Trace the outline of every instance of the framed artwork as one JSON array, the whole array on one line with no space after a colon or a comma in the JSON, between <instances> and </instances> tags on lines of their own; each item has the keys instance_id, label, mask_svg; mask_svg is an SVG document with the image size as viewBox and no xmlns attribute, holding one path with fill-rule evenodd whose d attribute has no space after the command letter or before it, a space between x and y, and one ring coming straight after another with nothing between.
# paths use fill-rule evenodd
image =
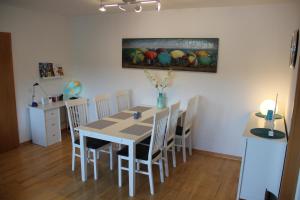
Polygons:
<instances>
[{"instance_id":1,"label":"framed artwork","mask_svg":"<svg viewBox=\"0 0 300 200\"><path fill-rule=\"evenodd\" d=\"M176 70L217 73L219 38L142 38L140 39L122 39L122 67L125 68L149 69Z\"/></svg>"},{"instance_id":2,"label":"framed artwork","mask_svg":"<svg viewBox=\"0 0 300 200\"><path fill-rule=\"evenodd\" d=\"M44 79L59 78L63 77L64 75L63 68L59 66L54 66L53 63L39 63L39 70L40 78Z\"/></svg>"},{"instance_id":3,"label":"framed artwork","mask_svg":"<svg viewBox=\"0 0 300 200\"><path fill-rule=\"evenodd\" d=\"M299 36L299 30L295 30L297 31L294 31L291 42L290 55L290 63L289 63L291 68L295 68L297 57L298 48Z\"/></svg>"}]
</instances>

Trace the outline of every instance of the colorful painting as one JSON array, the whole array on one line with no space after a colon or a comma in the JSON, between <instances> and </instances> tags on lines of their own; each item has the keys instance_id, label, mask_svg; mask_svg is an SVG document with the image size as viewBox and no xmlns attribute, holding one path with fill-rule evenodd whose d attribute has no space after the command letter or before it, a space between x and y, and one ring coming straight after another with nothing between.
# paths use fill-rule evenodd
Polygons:
<instances>
[{"instance_id":1,"label":"colorful painting","mask_svg":"<svg viewBox=\"0 0 300 200\"><path fill-rule=\"evenodd\" d=\"M153 69L174 70L208 72L217 73L218 54L219 38L194 38L182 39L178 38L156 39L146 38L144 39L122 39L122 67L125 68Z\"/></svg>"}]
</instances>

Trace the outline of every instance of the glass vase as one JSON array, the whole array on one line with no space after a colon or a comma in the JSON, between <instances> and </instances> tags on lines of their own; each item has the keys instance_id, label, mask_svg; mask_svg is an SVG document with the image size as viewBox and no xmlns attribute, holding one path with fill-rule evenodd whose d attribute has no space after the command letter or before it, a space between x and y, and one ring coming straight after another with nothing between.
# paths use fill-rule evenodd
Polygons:
<instances>
[{"instance_id":1,"label":"glass vase","mask_svg":"<svg viewBox=\"0 0 300 200\"><path fill-rule=\"evenodd\" d=\"M164 93L160 92L159 93L157 100L157 107L158 109L162 109L166 107L166 97Z\"/></svg>"}]
</instances>

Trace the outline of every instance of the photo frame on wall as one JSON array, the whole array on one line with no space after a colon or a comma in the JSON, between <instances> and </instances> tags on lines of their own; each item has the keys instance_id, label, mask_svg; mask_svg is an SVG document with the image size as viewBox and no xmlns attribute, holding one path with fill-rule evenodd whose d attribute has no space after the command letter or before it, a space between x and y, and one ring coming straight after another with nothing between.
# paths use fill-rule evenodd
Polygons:
<instances>
[{"instance_id":1,"label":"photo frame on wall","mask_svg":"<svg viewBox=\"0 0 300 200\"><path fill-rule=\"evenodd\" d=\"M299 29L295 31L294 31L291 42L290 53L290 62L289 64L291 69L295 68L297 57L298 50L299 38Z\"/></svg>"},{"instance_id":2,"label":"photo frame on wall","mask_svg":"<svg viewBox=\"0 0 300 200\"><path fill-rule=\"evenodd\" d=\"M219 38L140 38L136 39L126 38L122 40L122 68L148 69L173 70L217 73L218 60Z\"/></svg>"}]
</instances>

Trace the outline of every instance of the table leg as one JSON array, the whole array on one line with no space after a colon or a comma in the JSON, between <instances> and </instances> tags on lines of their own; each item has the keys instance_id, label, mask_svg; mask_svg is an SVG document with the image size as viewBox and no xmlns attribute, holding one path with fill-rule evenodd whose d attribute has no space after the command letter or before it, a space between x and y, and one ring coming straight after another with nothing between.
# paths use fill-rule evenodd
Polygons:
<instances>
[{"instance_id":1,"label":"table leg","mask_svg":"<svg viewBox=\"0 0 300 200\"><path fill-rule=\"evenodd\" d=\"M87 179L87 163L86 146L86 137L81 134L80 135L80 146L81 168L81 177L83 182L85 182Z\"/></svg>"},{"instance_id":2,"label":"table leg","mask_svg":"<svg viewBox=\"0 0 300 200\"><path fill-rule=\"evenodd\" d=\"M136 147L135 143L131 143L128 148L129 148L129 163L128 161L129 169L129 196L132 197L135 195L135 163L136 151Z\"/></svg>"}]
</instances>

